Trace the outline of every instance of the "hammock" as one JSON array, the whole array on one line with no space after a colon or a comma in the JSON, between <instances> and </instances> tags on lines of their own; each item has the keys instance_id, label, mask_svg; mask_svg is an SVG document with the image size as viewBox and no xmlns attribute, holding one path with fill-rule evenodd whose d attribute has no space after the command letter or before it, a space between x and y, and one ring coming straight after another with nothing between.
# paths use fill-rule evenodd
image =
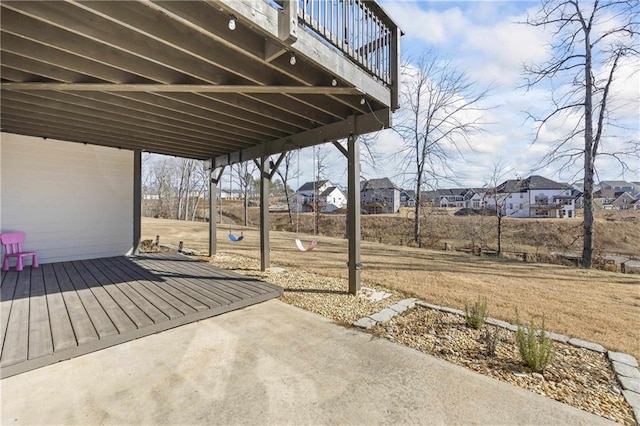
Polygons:
<instances>
[{"instance_id":1,"label":"hammock","mask_svg":"<svg viewBox=\"0 0 640 426\"><path fill-rule=\"evenodd\" d=\"M303 244L299 238L296 238L295 241L298 250L302 252L309 251L313 250L317 245L317 241L312 241L309 245L309 246L305 248Z\"/></svg>"},{"instance_id":2,"label":"hammock","mask_svg":"<svg viewBox=\"0 0 640 426\"><path fill-rule=\"evenodd\" d=\"M238 237L235 236L230 232L228 235L229 240L233 242L238 242L242 241L244 237L241 231L241 235Z\"/></svg>"}]
</instances>

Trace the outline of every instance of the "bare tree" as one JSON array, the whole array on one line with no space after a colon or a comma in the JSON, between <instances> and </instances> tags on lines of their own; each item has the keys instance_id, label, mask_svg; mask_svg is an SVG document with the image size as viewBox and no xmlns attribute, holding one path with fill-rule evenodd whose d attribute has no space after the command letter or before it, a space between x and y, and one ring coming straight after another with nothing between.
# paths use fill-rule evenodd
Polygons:
<instances>
[{"instance_id":1,"label":"bare tree","mask_svg":"<svg viewBox=\"0 0 640 426\"><path fill-rule=\"evenodd\" d=\"M509 195L505 193L499 193L499 187L508 171L501 159L499 159L493 162L493 167L490 173L488 180L485 184L486 191L483 197L483 207L494 210L497 218L497 256L501 258L502 252L502 242L503 220L506 210L507 196Z\"/></svg>"},{"instance_id":2,"label":"bare tree","mask_svg":"<svg viewBox=\"0 0 640 426\"><path fill-rule=\"evenodd\" d=\"M481 104L488 95L489 89L481 89L462 72L449 60L440 57L433 51L425 51L414 65L404 65L402 70L404 83L401 95L404 107L400 112L394 129L402 138L404 143L400 151L405 168L414 168L416 196L414 239L420 246L420 224L421 194L424 181L429 176L445 176L454 172L449 165L450 158L461 153L463 145L470 146L470 137L481 131L483 126L482 113L486 109Z\"/></svg>"},{"instance_id":3,"label":"bare tree","mask_svg":"<svg viewBox=\"0 0 640 426\"><path fill-rule=\"evenodd\" d=\"M313 206L314 218L314 235L319 233L319 227L321 215L320 214L321 210L325 207L325 203L320 199L320 186L321 181L326 175L327 166L325 162L327 154L326 148L321 145L313 146L313 156L315 176L314 177L315 181L314 188Z\"/></svg>"},{"instance_id":4,"label":"bare tree","mask_svg":"<svg viewBox=\"0 0 640 426\"><path fill-rule=\"evenodd\" d=\"M289 181L292 179L297 178L298 174L298 170L294 170L295 163L294 154L293 150L286 153L284 158L280 166L276 171L282 182L283 183L286 201L290 224L293 225L293 219L291 207L291 202L289 188Z\"/></svg>"},{"instance_id":5,"label":"bare tree","mask_svg":"<svg viewBox=\"0 0 640 426\"><path fill-rule=\"evenodd\" d=\"M526 24L538 27L553 28L550 59L542 64L525 66L526 87L530 88L546 83L552 83L552 97L548 112L540 116L530 114L538 126L535 141L539 140L543 129L555 121L561 123L574 122L570 129L558 140L543 161L547 165L560 161L563 169L583 161L584 210L582 267L587 268L592 266L594 243L593 237L594 229L593 190L596 158L600 155L611 155L619 161L623 171L628 169L629 160L640 157L640 144L637 139L628 141L620 148L608 152L604 150L602 136L615 126L611 111L611 88L623 61L628 57L636 57L640 55L637 42L632 38L638 35L640 9L636 0L597 0L586 2L575 0L542 0L541 8L536 15L527 17ZM583 139L582 148L573 143L579 139Z\"/></svg>"},{"instance_id":6,"label":"bare tree","mask_svg":"<svg viewBox=\"0 0 640 426\"><path fill-rule=\"evenodd\" d=\"M247 162L239 163L234 166L236 170L237 181L243 201L243 220L244 226L248 226L248 211L250 194L254 192L254 182L253 174L256 168L253 162Z\"/></svg>"}]
</instances>

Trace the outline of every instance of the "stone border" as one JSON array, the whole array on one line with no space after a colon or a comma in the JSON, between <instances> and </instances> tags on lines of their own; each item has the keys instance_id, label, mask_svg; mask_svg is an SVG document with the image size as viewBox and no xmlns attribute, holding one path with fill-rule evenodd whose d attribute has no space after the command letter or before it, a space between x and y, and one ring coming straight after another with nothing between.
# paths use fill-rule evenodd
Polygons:
<instances>
[{"instance_id":1,"label":"stone border","mask_svg":"<svg viewBox=\"0 0 640 426\"><path fill-rule=\"evenodd\" d=\"M601 353L606 353L622 389L622 394L627 402L632 408L636 419L636 423L640 424L640 373L636 358L628 354L609 351L601 345L577 338L572 338L564 335L546 331L547 336L554 341L565 343L581 348ZM462 316L465 316L465 311L431 304L415 298L411 298L402 300L391 306L369 316L361 318L351 325L364 329L369 329L378 324L387 322L395 316L413 308L417 305L426 308ZM487 318L485 323L513 331L518 331L517 325L493 318Z\"/></svg>"}]
</instances>

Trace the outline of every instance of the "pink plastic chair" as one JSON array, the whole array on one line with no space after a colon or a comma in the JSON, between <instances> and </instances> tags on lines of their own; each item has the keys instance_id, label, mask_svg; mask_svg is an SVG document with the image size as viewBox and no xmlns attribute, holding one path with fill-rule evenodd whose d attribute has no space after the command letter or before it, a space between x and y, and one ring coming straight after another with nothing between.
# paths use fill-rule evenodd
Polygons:
<instances>
[{"instance_id":1,"label":"pink plastic chair","mask_svg":"<svg viewBox=\"0 0 640 426\"><path fill-rule=\"evenodd\" d=\"M23 271L23 257L32 256L32 267L37 269L38 265L37 255L36 252L30 252L22 251L22 244L25 239L25 233L19 232L12 233L0 234L0 242L4 247L5 253L3 263L2 270L7 271L9 270L9 259L13 257L17 259L16 266L17 271Z\"/></svg>"}]
</instances>

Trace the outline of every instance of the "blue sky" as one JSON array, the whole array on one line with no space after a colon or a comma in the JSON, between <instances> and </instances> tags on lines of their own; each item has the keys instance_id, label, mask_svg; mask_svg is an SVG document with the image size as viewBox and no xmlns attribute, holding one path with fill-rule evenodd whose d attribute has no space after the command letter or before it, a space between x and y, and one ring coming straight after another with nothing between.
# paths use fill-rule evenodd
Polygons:
<instances>
[{"instance_id":1,"label":"blue sky","mask_svg":"<svg viewBox=\"0 0 640 426\"><path fill-rule=\"evenodd\" d=\"M534 13L539 3L535 1L408 1L386 0L381 4L406 33L401 42L404 58L414 58L430 48L453 59L462 70L481 87L494 86L491 97L487 99L487 105L495 107L486 112L485 121L490 122L485 134L472 138L471 147L463 150L463 157L452 158L452 164L457 173L448 180L439 180L438 187L465 186L481 186L489 180L495 162L500 161L505 179L528 175L533 172L560 181L580 181L579 167L560 173L557 165L539 169L540 161L570 122L557 123L545 129L537 143L532 143L535 128L532 122L526 122L524 111L535 110L547 104L549 95L544 85L528 92L522 89L522 67L525 62L540 62L548 58L549 53L546 47L551 39L548 30L517 24L526 18L527 11ZM618 83L611 90L617 103L616 114L629 129L624 131L624 137L640 140L640 75L632 71L640 69L638 59L621 64ZM404 167L392 158L401 142L396 134L387 129L377 135L377 149L385 160L379 163L377 170L363 163L363 176L367 178L387 176L400 186L411 186L410 176L403 173ZM329 143L324 149L327 178L338 184L346 185L346 159ZM623 179L640 182L640 164L630 164L635 170L622 176L618 163L604 156L597 162L598 172L597 180ZM312 179L311 148L301 153L301 183ZM605 138L602 143L611 145L617 142Z\"/></svg>"}]
</instances>

